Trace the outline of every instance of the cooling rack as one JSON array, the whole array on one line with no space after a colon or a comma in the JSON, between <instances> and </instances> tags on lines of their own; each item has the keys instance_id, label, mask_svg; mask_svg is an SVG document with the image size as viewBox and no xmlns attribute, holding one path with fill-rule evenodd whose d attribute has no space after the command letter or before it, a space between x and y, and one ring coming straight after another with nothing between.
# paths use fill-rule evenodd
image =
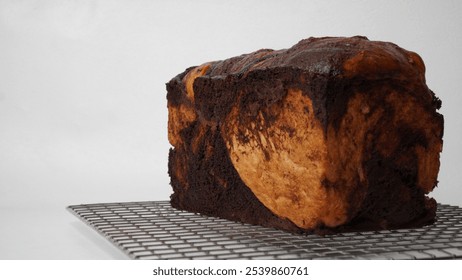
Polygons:
<instances>
[{"instance_id":1,"label":"cooling rack","mask_svg":"<svg viewBox=\"0 0 462 280\"><path fill-rule=\"evenodd\" d=\"M98 232L133 259L447 259L462 258L462 207L438 204L437 222L430 226L414 229L408 229L346 233L325 236L311 235L297 235L278 230L240 223L178 210L171 207L168 201L145 201L139 202L85 204L68 206L67 209Z\"/></svg>"}]
</instances>

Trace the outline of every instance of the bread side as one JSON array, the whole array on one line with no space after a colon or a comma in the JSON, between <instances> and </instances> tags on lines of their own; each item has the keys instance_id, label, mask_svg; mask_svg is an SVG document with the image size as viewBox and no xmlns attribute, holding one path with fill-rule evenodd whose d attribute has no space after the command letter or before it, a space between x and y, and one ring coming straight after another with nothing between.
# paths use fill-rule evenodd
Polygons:
<instances>
[{"instance_id":1,"label":"bread side","mask_svg":"<svg viewBox=\"0 0 462 280\"><path fill-rule=\"evenodd\" d=\"M390 43L372 42L363 37L347 38L311 38L300 42L290 49L277 51L263 50L222 61L208 63L188 69L167 83L169 116L169 140L174 148L170 151L169 172L174 193L171 198L172 205L178 208L239 221L300 232L392 228L423 225L434 220L436 203L425 195L436 186L443 132L443 118L437 111L441 103L425 84L424 65L419 56Z\"/></svg>"}]
</instances>

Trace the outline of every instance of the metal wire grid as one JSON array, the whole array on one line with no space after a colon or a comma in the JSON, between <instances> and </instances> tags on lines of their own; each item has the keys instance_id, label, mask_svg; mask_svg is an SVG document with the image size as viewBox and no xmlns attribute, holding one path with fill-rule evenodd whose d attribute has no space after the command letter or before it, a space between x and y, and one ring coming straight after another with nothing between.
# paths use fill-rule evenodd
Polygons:
<instances>
[{"instance_id":1,"label":"metal wire grid","mask_svg":"<svg viewBox=\"0 0 462 280\"><path fill-rule=\"evenodd\" d=\"M234 222L218 218L204 216L175 209L166 201L148 201L142 202L91 204L68 206L69 210L83 221L95 229L106 238L125 252L130 258L137 259L443 259L462 258L462 208L439 204L437 214L438 220L434 225L413 229L351 233L324 236L310 235L297 235L278 230Z\"/></svg>"}]
</instances>

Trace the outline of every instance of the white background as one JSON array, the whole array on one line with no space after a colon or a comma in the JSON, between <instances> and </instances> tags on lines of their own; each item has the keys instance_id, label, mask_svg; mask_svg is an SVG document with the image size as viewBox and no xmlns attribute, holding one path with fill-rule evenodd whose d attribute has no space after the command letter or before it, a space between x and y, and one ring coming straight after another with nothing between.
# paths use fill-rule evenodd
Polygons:
<instances>
[{"instance_id":1,"label":"white background","mask_svg":"<svg viewBox=\"0 0 462 280\"><path fill-rule=\"evenodd\" d=\"M438 188L431 194L440 202L462 206L462 181L460 137L462 133L461 98L462 52L462 1L261 1L171 0L167 1L117 0L94 1L60 0L0 0L0 259L87 259L123 258L122 254L64 210L71 204L152 200L167 200L171 192L167 170L168 143L167 138L167 116L165 83L187 67L246 53L262 48L287 48L309 36L343 36L364 35L373 40L390 41L420 54L427 65L427 84L443 101L442 113L445 117L444 148Z\"/></svg>"}]
</instances>

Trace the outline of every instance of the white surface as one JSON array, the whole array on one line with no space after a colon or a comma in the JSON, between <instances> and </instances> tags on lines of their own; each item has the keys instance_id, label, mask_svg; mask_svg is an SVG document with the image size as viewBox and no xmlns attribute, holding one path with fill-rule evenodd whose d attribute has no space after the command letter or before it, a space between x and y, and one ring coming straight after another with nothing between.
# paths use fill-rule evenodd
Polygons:
<instances>
[{"instance_id":1,"label":"white surface","mask_svg":"<svg viewBox=\"0 0 462 280\"><path fill-rule=\"evenodd\" d=\"M120 252L64 210L67 205L84 203L151 200L166 200L171 192L167 172L167 116L165 82L188 67L208 61L222 59L263 48L280 49L290 47L301 39L313 36L341 36L364 35L373 40L391 41L422 56L427 66L427 84L443 101L442 113L445 117L445 136L439 187L432 194L439 202L462 205L461 172L462 150L458 141L462 133L462 118L459 113L462 107L461 82L462 66L462 1L226 1L81 1L62 0L50 1L24 1L0 0L0 259L108 259L124 257Z\"/></svg>"}]
</instances>

